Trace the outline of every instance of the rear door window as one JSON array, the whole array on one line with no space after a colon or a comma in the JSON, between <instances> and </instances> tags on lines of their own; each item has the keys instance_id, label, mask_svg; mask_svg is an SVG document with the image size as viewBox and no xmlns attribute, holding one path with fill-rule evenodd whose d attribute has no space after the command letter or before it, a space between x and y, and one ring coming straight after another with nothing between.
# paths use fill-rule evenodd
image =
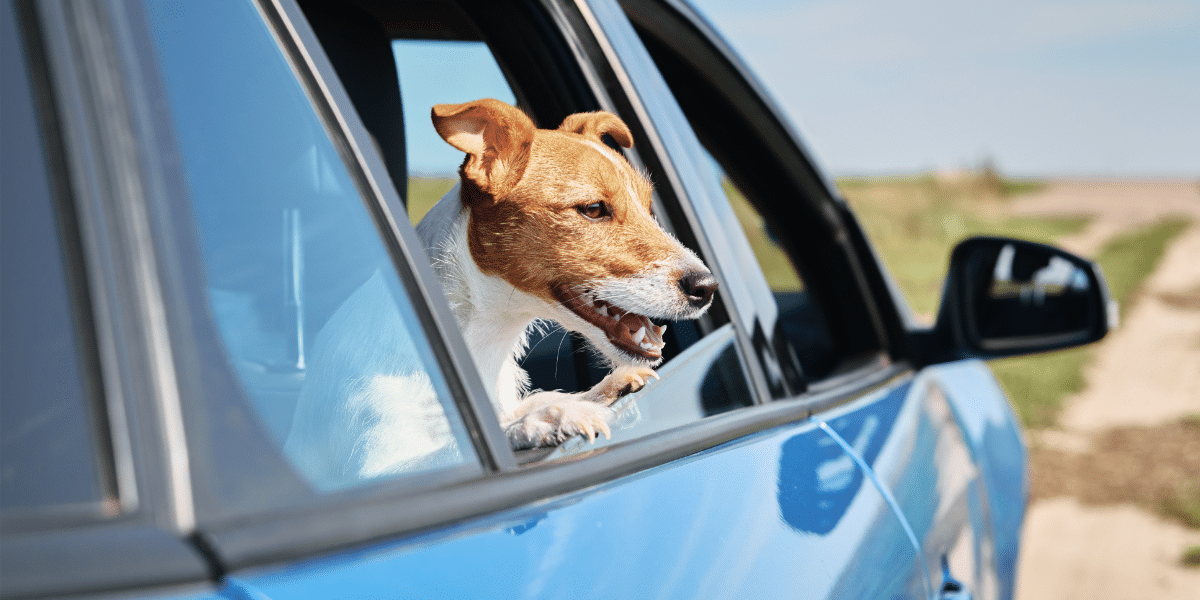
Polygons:
<instances>
[{"instance_id":1,"label":"rear door window","mask_svg":"<svg viewBox=\"0 0 1200 600\"><path fill-rule=\"evenodd\" d=\"M554 46L554 34L548 34L538 22L546 17L528 14L528 9L501 5L456 7L450 2L431 2L422 18L402 17L399 11L380 16L388 19L405 116L406 153L408 158L407 207L412 224L418 224L432 205L459 181L458 169L465 155L445 142L433 129L429 111L434 104L466 102L488 97L500 99L525 111L541 129L556 129L568 114L602 109L582 70L596 67L574 63L568 49ZM653 388L617 404L621 414L614 426L614 440L631 439L752 404L754 399L720 301L699 321L668 322L664 363L658 369L665 387L656 393ZM539 321L530 330L528 351L519 364L530 376L530 390L585 391L600 382L611 369L578 334L570 333L551 321ZM655 175L649 141L633 118L624 119L635 131L633 150L619 150L637 167L646 168L655 182L656 211L661 224L682 240L694 239L685 222L670 218L680 210L662 208L677 202L675 190ZM609 442L574 438L552 456L588 451ZM544 449L521 454L527 460L547 454Z\"/></svg>"},{"instance_id":2,"label":"rear door window","mask_svg":"<svg viewBox=\"0 0 1200 600\"><path fill-rule=\"evenodd\" d=\"M200 251L207 306L226 359L267 439L309 485L319 490L339 489L373 480L433 472L476 463L474 451L445 380L367 204L321 118L252 1L222 0L203 3L145 3L184 171L193 224Z\"/></svg>"}]
</instances>

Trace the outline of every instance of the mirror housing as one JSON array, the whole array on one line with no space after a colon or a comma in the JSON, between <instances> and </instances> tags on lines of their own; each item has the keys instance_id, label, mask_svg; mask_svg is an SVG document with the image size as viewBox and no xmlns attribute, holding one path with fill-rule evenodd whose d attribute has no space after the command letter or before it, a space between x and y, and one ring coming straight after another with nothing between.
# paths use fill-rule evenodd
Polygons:
<instances>
[{"instance_id":1,"label":"mirror housing","mask_svg":"<svg viewBox=\"0 0 1200 600\"><path fill-rule=\"evenodd\" d=\"M1050 351L1095 342L1117 325L1118 314L1099 265L1052 246L1003 237L973 237L959 243L953 251L937 321L933 329L913 332L911 350L916 364L925 365L969 358L994 358Z\"/></svg>"}]
</instances>

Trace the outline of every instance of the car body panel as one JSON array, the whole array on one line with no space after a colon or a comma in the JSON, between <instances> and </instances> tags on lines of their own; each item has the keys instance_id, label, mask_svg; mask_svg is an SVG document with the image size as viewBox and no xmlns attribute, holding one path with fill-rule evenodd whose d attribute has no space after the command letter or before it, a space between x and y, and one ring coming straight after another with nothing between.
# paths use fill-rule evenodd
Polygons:
<instances>
[{"instance_id":1,"label":"car body panel","mask_svg":"<svg viewBox=\"0 0 1200 600\"><path fill-rule=\"evenodd\" d=\"M236 573L237 578L275 600L365 595L382 591L403 597L558 598L737 598L742 597L853 598L924 597L919 561L899 519L851 459L812 420L772 429L613 482L444 531L281 567ZM882 448L882 429L866 424L888 419L907 395L910 384L901 381L829 413L828 417L872 453Z\"/></svg>"}]
</instances>

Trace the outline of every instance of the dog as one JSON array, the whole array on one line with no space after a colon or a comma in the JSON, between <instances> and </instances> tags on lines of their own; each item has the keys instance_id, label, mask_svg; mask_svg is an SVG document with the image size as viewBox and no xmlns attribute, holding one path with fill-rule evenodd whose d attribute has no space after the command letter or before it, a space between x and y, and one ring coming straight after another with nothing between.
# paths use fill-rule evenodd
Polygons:
<instances>
[{"instance_id":1,"label":"dog","mask_svg":"<svg viewBox=\"0 0 1200 600\"><path fill-rule=\"evenodd\" d=\"M710 305L718 283L698 257L661 228L652 212L652 188L648 178L602 141L605 134L626 149L633 145L628 125L609 112L571 114L557 130L539 130L524 112L493 98L473 102L433 106L431 118L440 137L466 155L459 172L461 181L419 222L417 230L435 266L483 380L492 389L504 431L514 448L555 445L580 433L593 440L599 432L609 437L613 414L609 406L621 396L641 389L662 359L664 325L654 325L651 320L697 319ZM581 335L616 368L591 390L572 394L549 391L527 393L528 377L516 363L524 354L531 323L547 319Z\"/></svg>"},{"instance_id":2,"label":"dog","mask_svg":"<svg viewBox=\"0 0 1200 600\"><path fill-rule=\"evenodd\" d=\"M651 322L698 318L710 307L718 283L701 260L660 227L652 212L652 183L602 140L605 134L623 148L632 147L632 133L620 118L604 111L569 115L557 130L540 129L520 110L499 100L485 99L467 103L434 105L430 114L436 131L448 144L465 153L458 184L435 205L416 227L512 447L517 449L557 445L575 436L611 436L615 400L644 388L661 362L666 326ZM451 464L462 458L433 384L422 369L417 346L408 335L392 297L378 272L342 305L317 336L285 451L302 472L322 487L338 487L356 479ZM528 333L538 321L551 321L583 335L612 370L600 383L583 392L529 391L529 378L517 363L527 350Z\"/></svg>"}]
</instances>

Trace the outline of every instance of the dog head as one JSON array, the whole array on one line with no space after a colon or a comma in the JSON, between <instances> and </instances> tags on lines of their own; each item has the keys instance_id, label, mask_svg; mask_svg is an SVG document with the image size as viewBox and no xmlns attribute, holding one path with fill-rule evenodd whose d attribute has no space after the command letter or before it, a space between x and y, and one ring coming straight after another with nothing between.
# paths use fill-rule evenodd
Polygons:
<instances>
[{"instance_id":1,"label":"dog head","mask_svg":"<svg viewBox=\"0 0 1200 600\"><path fill-rule=\"evenodd\" d=\"M471 255L481 272L501 277L512 286L546 303L546 317L586 336L610 361L654 366L661 361L665 326L654 325L651 320L694 319L710 306L717 282L698 257L661 228L652 212L652 187L647 178L601 140L606 133L621 147L632 147L631 131L617 116L604 112L569 115L557 130L539 130L522 111L498 100L486 99L463 104L433 106L432 119L440 136L467 155L460 169L463 203L470 211L468 238Z\"/></svg>"}]
</instances>

